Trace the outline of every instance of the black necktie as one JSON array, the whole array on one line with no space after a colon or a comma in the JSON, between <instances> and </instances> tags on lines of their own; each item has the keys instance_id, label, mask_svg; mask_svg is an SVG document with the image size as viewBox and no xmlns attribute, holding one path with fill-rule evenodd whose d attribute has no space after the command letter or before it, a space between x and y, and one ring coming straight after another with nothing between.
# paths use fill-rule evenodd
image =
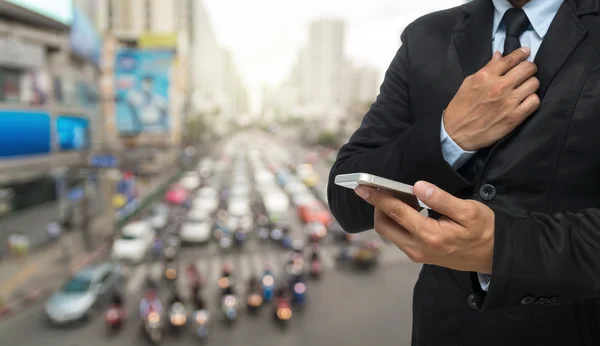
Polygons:
<instances>
[{"instance_id":1,"label":"black necktie","mask_svg":"<svg viewBox=\"0 0 600 346\"><path fill-rule=\"evenodd\" d=\"M511 53L517 49L521 47L521 45L519 37L526 31L530 24L530 22L526 14L523 9L517 8L511 8L504 14L503 21L506 28L506 37L504 45L503 57Z\"/></svg>"}]
</instances>

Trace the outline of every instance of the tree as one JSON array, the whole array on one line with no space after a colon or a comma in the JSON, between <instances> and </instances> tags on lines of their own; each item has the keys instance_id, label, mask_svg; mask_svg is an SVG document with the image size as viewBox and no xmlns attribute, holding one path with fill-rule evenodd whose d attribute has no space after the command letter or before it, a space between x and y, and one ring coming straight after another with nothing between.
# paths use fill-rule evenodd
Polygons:
<instances>
[{"instance_id":1,"label":"tree","mask_svg":"<svg viewBox=\"0 0 600 346\"><path fill-rule=\"evenodd\" d=\"M331 131L323 131L318 135L317 140L317 144L322 146L329 147L337 147L339 144L339 139L335 133Z\"/></svg>"}]
</instances>

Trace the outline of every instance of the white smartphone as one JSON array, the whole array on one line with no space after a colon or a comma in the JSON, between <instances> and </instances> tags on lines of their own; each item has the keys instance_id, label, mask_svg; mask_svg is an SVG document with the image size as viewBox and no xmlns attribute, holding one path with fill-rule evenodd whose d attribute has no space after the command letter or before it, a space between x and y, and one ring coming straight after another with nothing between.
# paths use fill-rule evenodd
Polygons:
<instances>
[{"instance_id":1,"label":"white smartphone","mask_svg":"<svg viewBox=\"0 0 600 346\"><path fill-rule=\"evenodd\" d=\"M370 174L364 173L353 173L351 174L346 174L336 175L334 183L337 185L351 189L355 189L358 185L368 186L389 192L397 198L419 210L430 208L418 199L413 192L413 186L391 180Z\"/></svg>"}]
</instances>

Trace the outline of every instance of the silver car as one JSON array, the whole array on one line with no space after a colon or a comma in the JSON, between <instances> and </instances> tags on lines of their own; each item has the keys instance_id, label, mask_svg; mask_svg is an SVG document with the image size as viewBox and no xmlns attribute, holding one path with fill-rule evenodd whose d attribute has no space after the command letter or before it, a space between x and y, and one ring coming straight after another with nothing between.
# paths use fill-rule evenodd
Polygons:
<instances>
[{"instance_id":1,"label":"silver car","mask_svg":"<svg viewBox=\"0 0 600 346\"><path fill-rule=\"evenodd\" d=\"M121 272L118 264L110 263L103 263L90 266L79 272L50 297L45 305L45 313L49 321L53 324L65 324L89 319L103 306L108 305L111 298L117 290L121 280Z\"/></svg>"}]
</instances>

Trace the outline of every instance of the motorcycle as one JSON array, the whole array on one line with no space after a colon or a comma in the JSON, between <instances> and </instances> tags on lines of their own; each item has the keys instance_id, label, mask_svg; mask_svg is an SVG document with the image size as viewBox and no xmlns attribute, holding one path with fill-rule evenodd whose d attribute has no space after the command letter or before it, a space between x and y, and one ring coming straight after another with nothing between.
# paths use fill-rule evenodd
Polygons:
<instances>
[{"instance_id":1,"label":"motorcycle","mask_svg":"<svg viewBox=\"0 0 600 346\"><path fill-rule=\"evenodd\" d=\"M195 334L202 340L206 340L209 335L209 315L208 311L203 309L204 310L199 310L194 313L194 321L195 325L194 326Z\"/></svg>"},{"instance_id":2,"label":"motorcycle","mask_svg":"<svg viewBox=\"0 0 600 346\"><path fill-rule=\"evenodd\" d=\"M267 302L272 300L273 298L275 287L275 281L273 276L270 272L266 272L263 276L261 280L261 288L262 296L263 300Z\"/></svg>"},{"instance_id":3,"label":"motorcycle","mask_svg":"<svg viewBox=\"0 0 600 346\"><path fill-rule=\"evenodd\" d=\"M292 316L292 312L290 304L288 300L284 297L278 297L275 305L274 318L277 322L279 322L282 326L286 326L289 322Z\"/></svg>"},{"instance_id":4,"label":"motorcycle","mask_svg":"<svg viewBox=\"0 0 600 346\"><path fill-rule=\"evenodd\" d=\"M305 298L306 292L306 287L305 283L301 281L298 281L293 284L292 289L292 301L295 305L299 306L303 306L305 305L306 297Z\"/></svg>"},{"instance_id":5,"label":"motorcycle","mask_svg":"<svg viewBox=\"0 0 600 346\"><path fill-rule=\"evenodd\" d=\"M231 236L227 235L223 235L220 239L219 242L219 246L221 250L226 251L230 250L233 244L232 245L233 242Z\"/></svg>"},{"instance_id":6,"label":"motorcycle","mask_svg":"<svg viewBox=\"0 0 600 346\"><path fill-rule=\"evenodd\" d=\"M108 331L112 333L115 333L121 329L123 325L126 318L126 310L119 306L112 304L108 309L105 315L105 321Z\"/></svg>"},{"instance_id":7,"label":"motorcycle","mask_svg":"<svg viewBox=\"0 0 600 346\"><path fill-rule=\"evenodd\" d=\"M262 305L263 301L261 293L260 287L256 278L250 280L248 289L247 304L248 311L253 312L257 312Z\"/></svg>"},{"instance_id":8,"label":"motorcycle","mask_svg":"<svg viewBox=\"0 0 600 346\"><path fill-rule=\"evenodd\" d=\"M292 239L290 235L288 234L284 234L281 240L282 247L285 249L290 249L292 246Z\"/></svg>"},{"instance_id":9,"label":"motorcycle","mask_svg":"<svg viewBox=\"0 0 600 346\"><path fill-rule=\"evenodd\" d=\"M150 340L154 344L159 344L162 340L163 335L162 330L162 323L160 313L152 311L154 312L150 312L144 321L144 331L146 335Z\"/></svg>"},{"instance_id":10,"label":"motorcycle","mask_svg":"<svg viewBox=\"0 0 600 346\"><path fill-rule=\"evenodd\" d=\"M223 296L221 303L221 308L227 322L232 323L236 320L238 315L237 311L237 307L238 303L236 297L232 294Z\"/></svg>"},{"instance_id":11,"label":"motorcycle","mask_svg":"<svg viewBox=\"0 0 600 346\"><path fill-rule=\"evenodd\" d=\"M170 284L174 285L176 280L178 276L177 266L173 262L169 262L166 266L164 273L164 278L167 283Z\"/></svg>"},{"instance_id":12,"label":"motorcycle","mask_svg":"<svg viewBox=\"0 0 600 346\"><path fill-rule=\"evenodd\" d=\"M243 245L246 239L246 233L239 231L238 230L235 234L235 246L239 248Z\"/></svg>"},{"instance_id":13,"label":"motorcycle","mask_svg":"<svg viewBox=\"0 0 600 346\"><path fill-rule=\"evenodd\" d=\"M278 242L282 240L283 234L282 230L278 228L276 228L272 230L270 236L273 241Z\"/></svg>"},{"instance_id":14,"label":"motorcycle","mask_svg":"<svg viewBox=\"0 0 600 346\"><path fill-rule=\"evenodd\" d=\"M270 236L270 234L269 230L265 227L261 227L258 231L258 237L259 239L265 241L263 240L268 240Z\"/></svg>"},{"instance_id":15,"label":"motorcycle","mask_svg":"<svg viewBox=\"0 0 600 346\"><path fill-rule=\"evenodd\" d=\"M182 302L175 302L171 307L169 313L169 319L171 328L178 333L186 324L187 320L187 310Z\"/></svg>"},{"instance_id":16,"label":"motorcycle","mask_svg":"<svg viewBox=\"0 0 600 346\"><path fill-rule=\"evenodd\" d=\"M318 278L321 276L322 272L322 268L320 259L318 256L314 256L315 255L314 253L312 259L311 257L310 271L309 273L312 278Z\"/></svg>"}]
</instances>

